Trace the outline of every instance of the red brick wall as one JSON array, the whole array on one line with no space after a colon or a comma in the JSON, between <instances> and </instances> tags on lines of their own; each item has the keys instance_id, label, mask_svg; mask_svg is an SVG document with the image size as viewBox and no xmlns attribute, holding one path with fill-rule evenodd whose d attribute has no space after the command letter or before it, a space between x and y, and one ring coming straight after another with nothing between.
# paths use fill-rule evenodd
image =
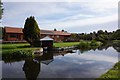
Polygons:
<instances>
[{"instance_id":1,"label":"red brick wall","mask_svg":"<svg viewBox=\"0 0 120 80\"><path fill-rule=\"evenodd\" d=\"M23 38L23 34L20 34L12 33L17 35L18 36L14 38L9 36L12 34L10 33L8 33L4 35L4 40L7 41L20 41L25 40ZM43 38L47 36L52 37L50 38L54 39L55 42L61 42L65 40L65 38L70 37L68 36L63 36L51 35L43 35L42 33L41 38Z\"/></svg>"},{"instance_id":2,"label":"red brick wall","mask_svg":"<svg viewBox=\"0 0 120 80\"><path fill-rule=\"evenodd\" d=\"M10 36L14 34L12 33L13 34L9 33L6 33L4 36L4 40L7 41L20 41L25 40L23 38L23 34L16 34L15 33L16 37L12 37Z\"/></svg>"}]
</instances>

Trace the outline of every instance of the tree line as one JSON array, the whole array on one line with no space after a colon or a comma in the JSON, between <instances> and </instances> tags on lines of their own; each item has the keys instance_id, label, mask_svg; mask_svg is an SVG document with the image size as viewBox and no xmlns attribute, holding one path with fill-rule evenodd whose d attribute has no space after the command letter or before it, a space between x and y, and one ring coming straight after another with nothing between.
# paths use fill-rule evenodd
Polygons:
<instances>
[{"instance_id":1,"label":"tree line","mask_svg":"<svg viewBox=\"0 0 120 80\"><path fill-rule=\"evenodd\" d=\"M0 1L0 20L2 18L3 10L3 2L2 4L1 0Z\"/></svg>"},{"instance_id":2,"label":"tree line","mask_svg":"<svg viewBox=\"0 0 120 80\"><path fill-rule=\"evenodd\" d=\"M120 40L120 29L117 30L112 32L108 32L107 30L103 31L104 30L98 30L96 33L95 31L87 34L85 33L72 33L70 38L67 39L67 41L73 41L86 40L94 40L98 41L105 42L113 40Z\"/></svg>"}]
</instances>

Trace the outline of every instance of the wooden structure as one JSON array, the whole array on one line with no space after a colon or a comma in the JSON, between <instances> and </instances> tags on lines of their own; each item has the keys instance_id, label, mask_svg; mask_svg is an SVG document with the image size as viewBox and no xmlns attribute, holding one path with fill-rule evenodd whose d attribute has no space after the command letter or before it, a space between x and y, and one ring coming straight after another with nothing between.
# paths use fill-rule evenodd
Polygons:
<instances>
[{"instance_id":1,"label":"wooden structure","mask_svg":"<svg viewBox=\"0 0 120 80\"><path fill-rule=\"evenodd\" d=\"M47 36L45 37L41 39L40 38L41 46L42 48L43 46L43 49L47 48L45 49L50 50L53 48L53 39L48 36Z\"/></svg>"}]
</instances>

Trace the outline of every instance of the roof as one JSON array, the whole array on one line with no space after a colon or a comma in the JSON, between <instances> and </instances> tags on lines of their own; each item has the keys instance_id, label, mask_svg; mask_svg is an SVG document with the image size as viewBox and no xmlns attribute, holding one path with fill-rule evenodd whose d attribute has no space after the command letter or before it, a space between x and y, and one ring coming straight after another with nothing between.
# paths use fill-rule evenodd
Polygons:
<instances>
[{"instance_id":1,"label":"roof","mask_svg":"<svg viewBox=\"0 0 120 80\"><path fill-rule=\"evenodd\" d=\"M41 30L41 34L45 34L52 35L62 35L65 36L70 35L72 34L64 31L65 32L61 31L48 30Z\"/></svg>"},{"instance_id":2,"label":"roof","mask_svg":"<svg viewBox=\"0 0 120 80\"><path fill-rule=\"evenodd\" d=\"M45 40L49 41L53 41L53 39L48 36L45 37L39 40L42 41L47 41Z\"/></svg>"},{"instance_id":3,"label":"roof","mask_svg":"<svg viewBox=\"0 0 120 80\"><path fill-rule=\"evenodd\" d=\"M60 31L48 30L40 30L40 34L43 34L47 35L45 34L50 35L58 35L61 36L59 35L67 36L72 34L64 31ZM6 33L24 33L22 32L23 28L19 28L11 27L4 27Z\"/></svg>"},{"instance_id":4,"label":"roof","mask_svg":"<svg viewBox=\"0 0 120 80\"><path fill-rule=\"evenodd\" d=\"M23 33L22 30L22 28L18 28L8 27L4 27L6 33Z\"/></svg>"},{"instance_id":5,"label":"roof","mask_svg":"<svg viewBox=\"0 0 120 80\"><path fill-rule=\"evenodd\" d=\"M40 30L40 33L43 34L48 34L52 35L55 34L51 31L49 30Z\"/></svg>"},{"instance_id":6,"label":"roof","mask_svg":"<svg viewBox=\"0 0 120 80\"><path fill-rule=\"evenodd\" d=\"M47 65L53 61L53 59L49 60L43 61L41 61L42 63Z\"/></svg>"}]
</instances>

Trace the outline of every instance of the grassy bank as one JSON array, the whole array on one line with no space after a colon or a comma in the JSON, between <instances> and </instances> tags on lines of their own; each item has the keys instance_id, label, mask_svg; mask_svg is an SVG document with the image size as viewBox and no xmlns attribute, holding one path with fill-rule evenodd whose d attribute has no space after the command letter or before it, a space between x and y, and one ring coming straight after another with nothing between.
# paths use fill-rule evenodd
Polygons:
<instances>
[{"instance_id":1,"label":"grassy bank","mask_svg":"<svg viewBox=\"0 0 120 80\"><path fill-rule=\"evenodd\" d=\"M2 46L0 46L1 49L2 47L2 52L3 54L8 53L14 53L20 51L24 53L27 52L25 53L32 52L34 50L40 48L38 47L30 47L30 44L26 43L21 43L23 44L2 44ZM62 42L60 43L54 43L54 47L64 47L77 45L80 43L78 42Z\"/></svg>"},{"instance_id":2,"label":"grassy bank","mask_svg":"<svg viewBox=\"0 0 120 80\"><path fill-rule=\"evenodd\" d=\"M61 42L59 43L54 43L54 46L57 47L66 47L78 45L80 42Z\"/></svg>"},{"instance_id":3,"label":"grassy bank","mask_svg":"<svg viewBox=\"0 0 120 80\"><path fill-rule=\"evenodd\" d=\"M98 78L97 80L101 80L101 77L102 79L107 79L107 80L120 80L120 75L119 75L119 72L120 72L120 61L114 65L113 68L110 69L109 71L106 72L106 73L100 76L100 78ZM118 77L119 79L117 79ZM115 78L116 78L116 79Z\"/></svg>"},{"instance_id":4,"label":"grassy bank","mask_svg":"<svg viewBox=\"0 0 120 80\"><path fill-rule=\"evenodd\" d=\"M35 47L35 48L30 47L30 45L26 43L23 44L2 44L2 46L0 46L1 49L2 47L2 53L10 53L18 51L31 51L38 48Z\"/></svg>"},{"instance_id":5,"label":"grassy bank","mask_svg":"<svg viewBox=\"0 0 120 80\"><path fill-rule=\"evenodd\" d=\"M0 48L2 48L2 53L1 51L2 55L2 59L7 63L7 62L11 62L23 60L27 57L32 57L32 54L34 50L40 48L38 47L30 47L30 45L26 43L22 43L24 44L2 44L2 47L0 44ZM57 47L64 47L77 45L80 43L78 42L63 42L59 43L54 43L54 46Z\"/></svg>"},{"instance_id":6,"label":"grassy bank","mask_svg":"<svg viewBox=\"0 0 120 80\"><path fill-rule=\"evenodd\" d=\"M30 47L30 44L26 43L21 43L23 44L2 44L2 46L0 46L1 49L2 47L2 53L8 53L17 51L21 50L22 51L32 51L39 48L40 47ZM88 44L92 45L93 46L99 45L100 43L99 42L95 42L91 41L92 42L88 41L82 41L78 42L65 42L55 43L53 44L55 48L56 47L69 47L70 46L81 45L79 46L83 48L87 46L88 47L89 47Z\"/></svg>"},{"instance_id":7,"label":"grassy bank","mask_svg":"<svg viewBox=\"0 0 120 80\"><path fill-rule=\"evenodd\" d=\"M21 44L2 44L2 46L0 48L4 49L2 50L9 49L17 49L15 48L20 49L29 49L27 48L32 49L28 43L23 43ZM61 42L59 43L54 43L54 47L64 47L78 45L80 43L78 42Z\"/></svg>"}]
</instances>

